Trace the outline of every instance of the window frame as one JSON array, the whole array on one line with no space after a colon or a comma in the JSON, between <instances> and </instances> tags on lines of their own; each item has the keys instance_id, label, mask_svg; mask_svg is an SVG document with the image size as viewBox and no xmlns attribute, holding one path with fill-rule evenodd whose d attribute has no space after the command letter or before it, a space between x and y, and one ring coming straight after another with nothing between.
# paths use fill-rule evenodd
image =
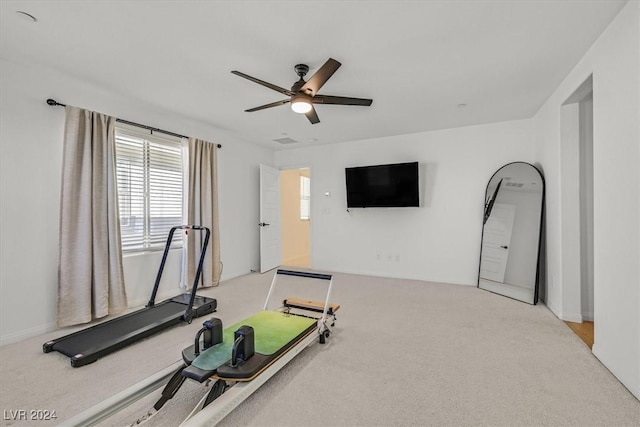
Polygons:
<instances>
[{"instance_id":1,"label":"window frame","mask_svg":"<svg viewBox=\"0 0 640 427\"><path fill-rule=\"evenodd\" d=\"M185 216L186 178L185 144L183 138L176 137L159 132L147 130L122 123L117 123L115 127L115 146L116 154L115 169L119 208L118 217L121 228L121 246L123 254L132 254L161 251L165 248L167 236L171 227L184 224ZM118 139L131 139L143 140L141 157L137 159L131 155L132 161L138 161L138 168L143 168L136 177L142 177L142 195L138 188L136 193L138 197L142 197L142 237L136 241L136 233L123 233L123 209L129 209L129 218L135 217L131 213L133 202L123 203L121 183L122 172L120 164L127 155L117 154L122 143ZM165 169L169 170L179 166L180 182L167 192L172 199L176 202L175 194L179 191L179 223L172 224L166 228L164 236L153 232L152 223L153 200L154 194L162 193L163 189L158 181L157 170L162 171L164 162L152 158L158 156L166 156L171 161L165 164ZM181 248L183 243L182 234L175 232L171 247L176 249ZM167 156L162 153L162 147L168 148L168 152L175 154ZM160 216L159 218L171 218L171 216ZM129 197L135 192L129 191ZM130 184L127 189L132 189ZM132 240L124 242L128 238ZM155 178L156 184L152 182Z\"/></svg>"},{"instance_id":2,"label":"window frame","mask_svg":"<svg viewBox=\"0 0 640 427\"><path fill-rule=\"evenodd\" d=\"M300 175L300 192L299 196L300 200L300 206L299 217L301 221L310 221L311 209L311 198L310 181L310 177L304 175ZM304 214L306 210L306 216Z\"/></svg>"}]
</instances>

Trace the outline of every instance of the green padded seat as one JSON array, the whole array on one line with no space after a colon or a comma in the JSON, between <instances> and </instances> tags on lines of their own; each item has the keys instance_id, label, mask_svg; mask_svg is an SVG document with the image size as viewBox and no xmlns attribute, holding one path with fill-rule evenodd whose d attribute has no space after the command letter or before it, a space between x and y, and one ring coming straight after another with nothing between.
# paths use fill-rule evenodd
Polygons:
<instances>
[{"instance_id":1,"label":"green padded seat","mask_svg":"<svg viewBox=\"0 0 640 427\"><path fill-rule=\"evenodd\" d=\"M289 345L299 336L317 323L316 319L293 315L289 315L281 312L264 310L224 329L223 334L223 342L212 347L203 352L192 362L192 366L208 371L213 371L230 360L234 339L234 332L243 325L251 326L254 330L255 342L255 352L267 356L275 354Z\"/></svg>"}]
</instances>

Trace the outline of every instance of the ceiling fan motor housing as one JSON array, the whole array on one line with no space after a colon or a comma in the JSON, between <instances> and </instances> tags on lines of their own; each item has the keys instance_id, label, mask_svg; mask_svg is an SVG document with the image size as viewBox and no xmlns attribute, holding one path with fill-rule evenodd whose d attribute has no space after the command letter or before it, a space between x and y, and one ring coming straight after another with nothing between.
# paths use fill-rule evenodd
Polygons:
<instances>
[{"instance_id":1,"label":"ceiling fan motor housing","mask_svg":"<svg viewBox=\"0 0 640 427\"><path fill-rule=\"evenodd\" d=\"M294 66L294 69L297 75L299 75L301 78L307 74L309 70L309 66L305 64L298 64Z\"/></svg>"},{"instance_id":2,"label":"ceiling fan motor housing","mask_svg":"<svg viewBox=\"0 0 640 427\"><path fill-rule=\"evenodd\" d=\"M299 92L306 82L302 78L308 73L309 69L309 67L305 64L298 64L294 66L294 69L299 77L299 80L292 85L291 90L291 91L295 92Z\"/></svg>"}]
</instances>

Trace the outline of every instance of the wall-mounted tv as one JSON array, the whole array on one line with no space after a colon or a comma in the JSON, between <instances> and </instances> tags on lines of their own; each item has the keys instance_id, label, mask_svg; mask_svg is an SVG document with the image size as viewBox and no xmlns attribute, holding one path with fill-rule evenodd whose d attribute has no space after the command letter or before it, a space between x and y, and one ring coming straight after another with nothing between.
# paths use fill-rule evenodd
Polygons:
<instances>
[{"instance_id":1,"label":"wall-mounted tv","mask_svg":"<svg viewBox=\"0 0 640 427\"><path fill-rule=\"evenodd\" d=\"M345 168L346 180L347 208L386 207L419 207L419 162L404 163Z\"/></svg>"}]
</instances>

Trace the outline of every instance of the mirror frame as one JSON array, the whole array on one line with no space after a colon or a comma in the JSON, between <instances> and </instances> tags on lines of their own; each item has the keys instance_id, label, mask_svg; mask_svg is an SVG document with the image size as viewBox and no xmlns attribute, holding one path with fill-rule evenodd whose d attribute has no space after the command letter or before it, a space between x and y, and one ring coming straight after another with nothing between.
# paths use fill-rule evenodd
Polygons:
<instances>
[{"instance_id":1,"label":"mirror frame","mask_svg":"<svg viewBox=\"0 0 640 427\"><path fill-rule=\"evenodd\" d=\"M545 205L546 185L544 176L540 169L534 165L523 161L514 161L506 164L496 170L488 181L485 188L485 204L483 212L483 217L478 272L477 288L518 301L534 305L538 302L539 295L541 252L543 240L544 222ZM528 166L537 173L541 181L542 189L539 218L539 227L535 271L534 292L533 301L529 302L524 300L512 297L480 287L480 277L482 261L482 250L484 238L484 230L487 218L487 209L493 205L494 199L487 199L489 187L494 177L505 168L516 164L520 164Z\"/></svg>"}]
</instances>

